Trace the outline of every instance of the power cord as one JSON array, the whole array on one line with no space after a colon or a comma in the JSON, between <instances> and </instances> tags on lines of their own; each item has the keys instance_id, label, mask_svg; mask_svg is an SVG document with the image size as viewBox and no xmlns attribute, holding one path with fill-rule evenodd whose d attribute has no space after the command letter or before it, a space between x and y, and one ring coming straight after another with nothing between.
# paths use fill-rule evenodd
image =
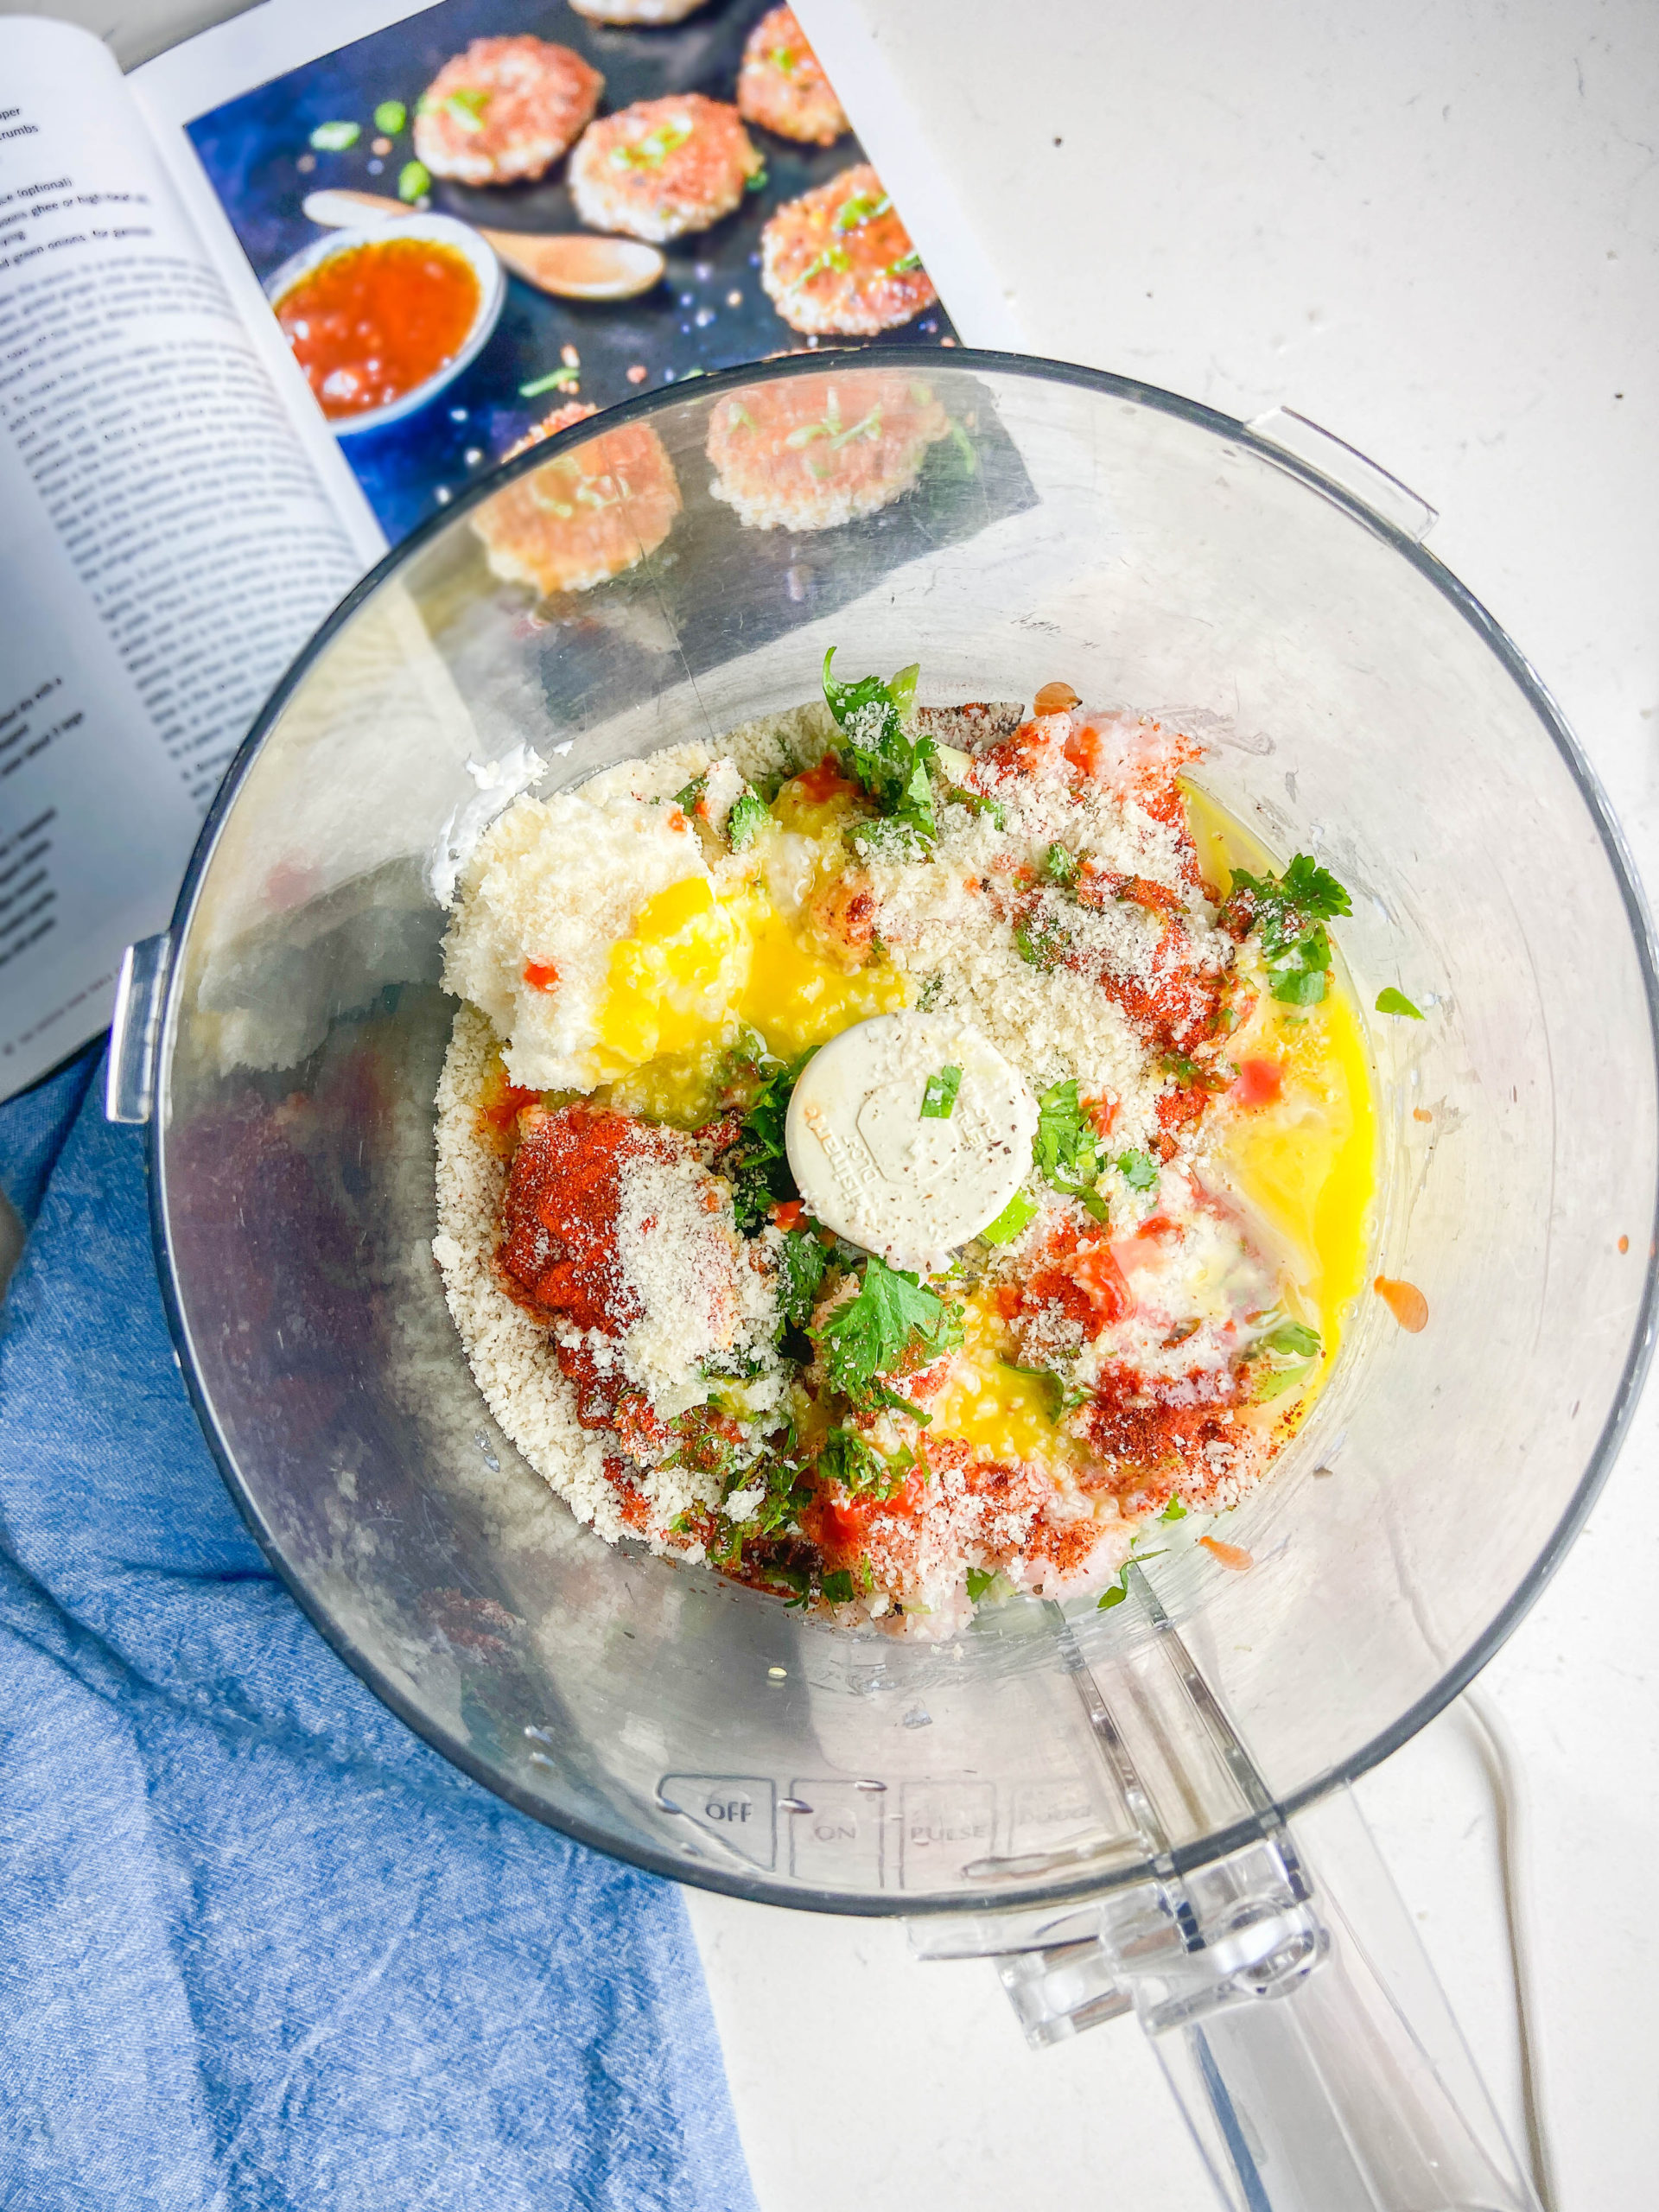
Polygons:
<instances>
[{"instance_id":1,"label":"power cord","mask_svg":"<svg viewBox=\"0 0 1659 2212\"><path fill-rule=\"evenodd\" d=\"M1530 1930L1530 1806L1523 1764L1510 1731L1497 1707L1481 1690L1465 1689L1456 1709L1465 1715L1492 1793L1496 1810L1499 1861L1512 1974L1528 2158L1535 2190L1545 2212L1559 2212L1548 2117Z\"/></svg>"}]
</instances>

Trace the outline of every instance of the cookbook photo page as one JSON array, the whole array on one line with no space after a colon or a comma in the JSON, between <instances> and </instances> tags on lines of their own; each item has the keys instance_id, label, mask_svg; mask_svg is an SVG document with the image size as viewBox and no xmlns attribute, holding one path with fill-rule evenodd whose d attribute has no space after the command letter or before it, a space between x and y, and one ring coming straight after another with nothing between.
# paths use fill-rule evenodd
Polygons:
<instances>
[{"instance_id":1,"label":"cookbook photo page","mask_svg":"<svg viewBox=\"0 0 1659 2212\"><path fill-rule=\"evenodd\" d=\"M601 22L559 0L443 0L442 3L284 74L202 115L188 127L195 151L354 474L388 538L396 543L529 438L642 391L753 359L875 337L932 348L957 342L925 269L791 11L756 0L660 1L655 22ZM859 434L851 420L824 428L829 439ZM605 13L642 12L607 0Z\"/></svg>"}]
</instances>

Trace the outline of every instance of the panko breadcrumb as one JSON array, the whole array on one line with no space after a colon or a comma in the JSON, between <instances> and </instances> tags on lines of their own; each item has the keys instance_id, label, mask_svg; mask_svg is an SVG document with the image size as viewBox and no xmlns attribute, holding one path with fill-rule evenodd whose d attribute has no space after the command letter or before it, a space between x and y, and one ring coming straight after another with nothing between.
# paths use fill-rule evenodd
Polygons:
<instances>
[{"instance_id":1,"label":"panko breadcrumb","mask_svg":"<svg viewBox=\"0 0 1659 2212\"><path fill-rule=\"evenodd\" d=\"M691 92L637 103L589 125L572 156L567 175L580 219L591 227L660 243L709 227L740 206L751 179L763 172L763 159L745 130L735 107Z\"/></svg>"},{"instance_id":2,"label":"panko breadcrumb","mask_svg":"<svg viewBox=\"0 0 1659 2212\"><path fill-rule=\"evenodd\" d=\"M493 573L505 582L527 585L543 595L588 589L632 567L662 544L681 509L680 491L671 461L656 432L645 424L631 424L609 431L519 478L485 502L470 518ZM533 427L503 457L509 460L598 412L593 405L574 402Z\"/></svg>"},{"instance_id":3,"label":"panko breadcrumb","mask_svg":"<svg viewBox=\"0 0 1659 2212\"><path fill-rule=\"evenodd\" d=\"M746 527L807 531L833 528L888 505L914 485L929 446L950 435L951 421L927 384L901 370L855 370L768 382L717 400L710 413L707 452L715 473L710 489L732 507Z\"/></svg>"},{"instance_id":4,"label":"panko breadcrumb","mask_svg":"<svg viewBox=\"0 0 1659 2212\"><path fill-rule=\"evenodd\" d=\"M737 105L743 119L793 141L827 147L834 144L851 126L791 8L779 5L757 22L747 43L737 86Z\"/></svg>"},{"instance_id":5,"label":"panko breadcrumb","mask_svg":"<svg viewBox=\"0 0 1659 2212\"><path fill-rule=\"evenodd\" d=\"M538 178L569 149L596 111L605 82L602 75L570 48L524 35L478 39L445 64L417 103L413 129L413 150L432 175L477 187Z\"/></svg>"},{"instance_id":6,"label":"panko breadcrumb","mask_svg":"<svg viewBox=\"0 0 1659 2212\"><path fill-rule=\"evenodd\" d=\"M938 302L936 290L873 166L861 162L775 212L762 233L761 283L783 320L797 331L810 335L873 336L906 323Z\"/></svg>"}]
</instances>

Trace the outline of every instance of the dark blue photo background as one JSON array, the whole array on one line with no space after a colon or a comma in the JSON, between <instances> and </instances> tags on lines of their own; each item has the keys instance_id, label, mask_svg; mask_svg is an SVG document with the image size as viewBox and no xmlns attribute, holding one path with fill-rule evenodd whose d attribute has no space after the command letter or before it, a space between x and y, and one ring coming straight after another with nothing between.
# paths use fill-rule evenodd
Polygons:
<instances>
[{"instance_id":1,"label":"dark blue photo background","mask_svg":"<svg viewBox=\"0 0 1659 2212\"><path fill-rule=\"evenodd\" d=\"M396 424L342 441L344 451L390 539L396 543L497 460L524 430L572 396L556 391L525 399L520 390L558 369L566 346L579 354L580 398L601 407L700 370L722 368L803 346L760 289L758 268L760 230L774 209L864 157L851 135L829 149L804 147L756 130L768 182L716 227L668 245L666 281L640 300L606 306L557 301L510 276L503 316L481 354L427 406ZM320 233L301 212L308 192L327 186L395 194L400 168L413 156L408 124L383 158L372 153L374 107L397 99L409 112L442 64L475 37L529 32L580 51L607 79L601 112L679 91L731 100L746 37L771 0L715 0L689 22L665 30L610 29L588 22L559 0L441 0L442 3L258 88L192 124L189 135L253 268L263 283ZM481 190L435 181L434 209L505 230L579 230L560 164L537 183ZM341 120L362 126L356 143L344 153L312 152L308 141L317 124ZM931 346L955 334L938 309L890 336Z\"/></svg>"}]
</instances>

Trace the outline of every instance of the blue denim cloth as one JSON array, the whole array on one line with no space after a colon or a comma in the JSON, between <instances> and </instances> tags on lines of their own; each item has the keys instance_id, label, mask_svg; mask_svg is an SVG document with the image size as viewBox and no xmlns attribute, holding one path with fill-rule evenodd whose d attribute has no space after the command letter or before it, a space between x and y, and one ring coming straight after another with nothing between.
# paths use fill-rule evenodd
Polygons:
<instances>
[{"instance_id":1,"label":"blue denim cloth","mask_svg":"<svg viewBox=\"0 0 1659 2212\"><path fill-rule=\"evenodd\" d=\"M0 1326L0 2205L35 2212L340 2208L340 2212L748 2212L753 2206L701 1974L677 1891L537 1827L453 1770L381 1706L323 1643L270 1573L220 1484L182 1389L160 1303L149 1240L141 1133L103 1123L101 1071L89 1054L0 1113L0 1182L34 1228Z\"/></svg>"}]
</instances>

